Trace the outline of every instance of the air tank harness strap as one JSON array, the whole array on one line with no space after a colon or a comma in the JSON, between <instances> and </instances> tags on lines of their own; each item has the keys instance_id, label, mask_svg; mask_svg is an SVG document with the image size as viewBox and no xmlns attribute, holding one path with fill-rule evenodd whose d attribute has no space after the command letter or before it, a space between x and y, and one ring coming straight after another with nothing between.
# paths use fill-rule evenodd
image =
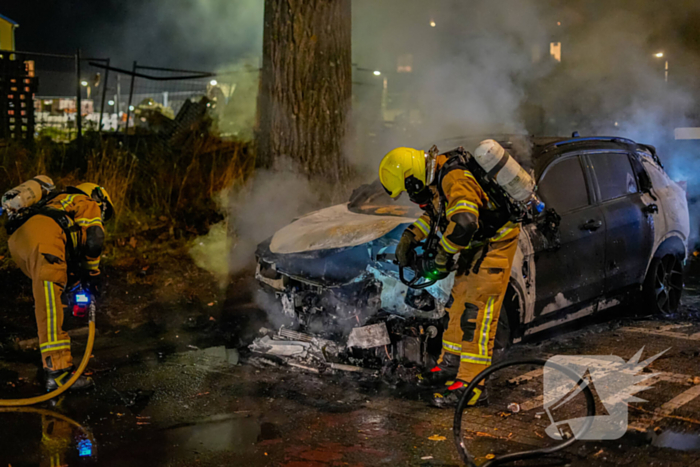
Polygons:
<instances>
[{"instance_id":1,"label":"air tank harness strap","mask_svg":"<svg viewBox=\"0 0 700 467\"><path fill-rule=\"evenodd\" d=\"M72 221L68 215L63 211L54 208L42 207L36 214L48 217L54 220L63 230L66 236L66 247L68 258L79 258L78 252L79 244L76 237L80 234L80 227Z\"/></svg>"},{"instance_id":2,"label":"air tank harness strap","mask_svg":"<svg viewBox=\"0 0 700 467\"><path fill-rule=\"evenodd\" d=\"M54 187L51 185L45 182L38 177L37 177L30 179L33 181L37 182L41 187L47 191L49 194Z\"/></svg>"}]
</instances>

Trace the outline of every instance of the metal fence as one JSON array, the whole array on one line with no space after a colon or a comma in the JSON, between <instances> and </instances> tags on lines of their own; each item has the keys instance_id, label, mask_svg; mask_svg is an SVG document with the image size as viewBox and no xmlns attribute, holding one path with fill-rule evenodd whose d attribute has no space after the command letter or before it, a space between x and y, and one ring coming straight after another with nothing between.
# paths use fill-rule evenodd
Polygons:
<instances>
[{"instance_id":1,"label":"metal fence","mask_svg":"<svg viewBox=\"0 0 700 467\"><path fill-rule=\"evenodd\" d=\"M14 107L21 104L0 101L0 123L8 119L5 126L18 129L14 119L20 116L19 127L24 132L22 138L31 140L35 137L48 137L56 141L67 142L82 138L83 133L90 130L111 133L133 134L142 131L156 131L182 123L194 110L193 103L205 108L214 119L225 119L227 107L237 115L245 113L249 123L251 111L241 112L242 108L248 107L257 90L258 68L253 68L217 74L209 72L147 66L134 62L130 69L117 68L106 58L82 57L79 51L71 55L66 55L0 50L0 87L16 88L16 82L2 78L11 72L27 79L21 83L22 96L9 93L16 101L20 96L25 107L19 109ZM18 138L16 134L0 130L0 138ZM231 105L236 90L236 105Z\"/></svg>"}]
</instances>

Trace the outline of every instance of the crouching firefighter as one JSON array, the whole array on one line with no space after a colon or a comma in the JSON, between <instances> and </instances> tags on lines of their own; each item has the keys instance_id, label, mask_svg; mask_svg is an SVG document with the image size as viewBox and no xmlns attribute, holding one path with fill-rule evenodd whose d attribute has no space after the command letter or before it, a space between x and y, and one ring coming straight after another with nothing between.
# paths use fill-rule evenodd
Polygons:
<instances>
[{"instance_id":1,"label":"crouching firefighter","mask_svg":"<svg viewBox=\"0 0 700 467\"><path fill-rule=\"evenodd\" d=\"M94 297L99 296L101 285L99 264L105 236L103 223L113 216L114 207L106 190L93 183L85 183L56 192L50 177L39 176L4 194L2 203L9 216L6 226L9 236L9 247L12 258L25 275L31 278L40 346L47 391L55 390L69 380L74 369L68 333L63 330L65 299L63 294L67 287L72 288L79 284ZM70 389L83 389L93 386L92 378L81 376Z\"/></svg>"},{"instance_id":2,"label":"crouching firefighter","mask_svg":"<svg viewBox=\"0 0 700 467\"><path fill-rule=\"evenodd\" d=\"M396 257L400 267L411 267L428 280L443 279L456 268L455 281L446 308L449 318L449 324L443 335L443 347L437 366L422 374L420 384L444 388L446 383L453 382L444 392L435 394L431 402L438 407L451 407L456 405L471 380L491 364L495 337L501 308L509 281L511 267L517 247L521 220L533 206L540 211L543 205L533 196L534 183L529 175L496 141L488 140L481 143L474 156L460 148L439 156L435 146L428 152L407 148L397 148L388 153L381 162L379 170L380 182L391 197L396 199L403 191L426 212L405 230L396 249ZM418 268L413 263L415 246L427 238L424 250L434 247L431 259ZM481 384L467 403L474 405L488 402L485 387Z\"/></svg>"}]
</instances>

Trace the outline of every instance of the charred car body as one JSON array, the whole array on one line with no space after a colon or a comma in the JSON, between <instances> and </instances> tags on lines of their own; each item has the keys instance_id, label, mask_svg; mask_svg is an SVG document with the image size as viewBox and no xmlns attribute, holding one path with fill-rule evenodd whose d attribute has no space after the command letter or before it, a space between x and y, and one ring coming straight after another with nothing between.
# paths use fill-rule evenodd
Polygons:
<instances>
[{"instance_id":1,"label":"charred car body","mask_svg":"<svg viewBox=\"0 0 700 467\"><path fill-rule=\"evenodd\" d=\"M602 311L634 296L650 312L671 313L678 307L683 286L682 264L686 257L689 231L688 209L684 190L668 177L654 148L622 138L566 138L531 139L524 145L521 138L503 138L498 141L517 158L529 155L540 198L561 217L555 242L537 223L523 226L497 334L497 347L505 347L535 333ZM304 333L272 332L251 347L258 352L309 358L311 344L335 342L335 353L317 352L324 360L353 362L355 358L413 362L427 365L439 352L443 321L454 275L423 290L408 289L399 279L398 268L394 263L394 249L404 229L420 215L418 207L396 204L377 182L355 190L349 203L311 213L286 226L258 247L257 279L292 328ZM289 338L307 341L300 354L274 347ZM474 140L458 139L445 142L442 146L475 146Z\"/></svg>"}]
</instances>

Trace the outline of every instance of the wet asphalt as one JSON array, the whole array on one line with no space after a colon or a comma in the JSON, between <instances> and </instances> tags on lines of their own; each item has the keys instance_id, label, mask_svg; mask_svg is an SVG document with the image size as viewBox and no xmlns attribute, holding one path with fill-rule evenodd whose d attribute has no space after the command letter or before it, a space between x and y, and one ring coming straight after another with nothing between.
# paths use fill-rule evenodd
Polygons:
<instances>
[{"instance_id":1,"label":"wet asphalt","mask_svg":"<svg viewBox=\"0 0 700 467\"><path fill-rule=\"evenodd\" d=\"M109 329L99 335L89 369L98 386L89 392L70 394L36 408L0 413L0 466L160 466L347 466L398 465L461 466L453 438L453 411L434 409L426 403L431 391L420 391L408 383L389 384L372 375L307 373L291 367L248 363L246 354L229 351L240 342L234 335L241 316L249 329L257 326L260 313L253 305L233 302L223 304L218 317L169 315L173 310L158 311L169 318L132 328ZM647 370L659 374L651 388L637 395L647 401L630 403L629 428L620 439L605 441L581 441L554 455L510 465L632 466L643 465L700 467L700 282L695 274L689 278L681 314L674 317L630 318L620 310L606 310L607 315L569 328L553 337L512 347L504 358L547 358L554 355L615 355L628 360L643 347L643 359L666 350ZM537 400L542 394L543 377L534 366L505 370L490 381L490 406L464 412L464 443L480 465L494 455L555 445L545 431L550 422ZM36 352L6 351L0 366L0 397L11 398L39 394ZM582 416L585 406L579 397L557 415L558 420ZM84 337L74 341L74 355L82 354Z\"/></svg>"}]
</instances>

